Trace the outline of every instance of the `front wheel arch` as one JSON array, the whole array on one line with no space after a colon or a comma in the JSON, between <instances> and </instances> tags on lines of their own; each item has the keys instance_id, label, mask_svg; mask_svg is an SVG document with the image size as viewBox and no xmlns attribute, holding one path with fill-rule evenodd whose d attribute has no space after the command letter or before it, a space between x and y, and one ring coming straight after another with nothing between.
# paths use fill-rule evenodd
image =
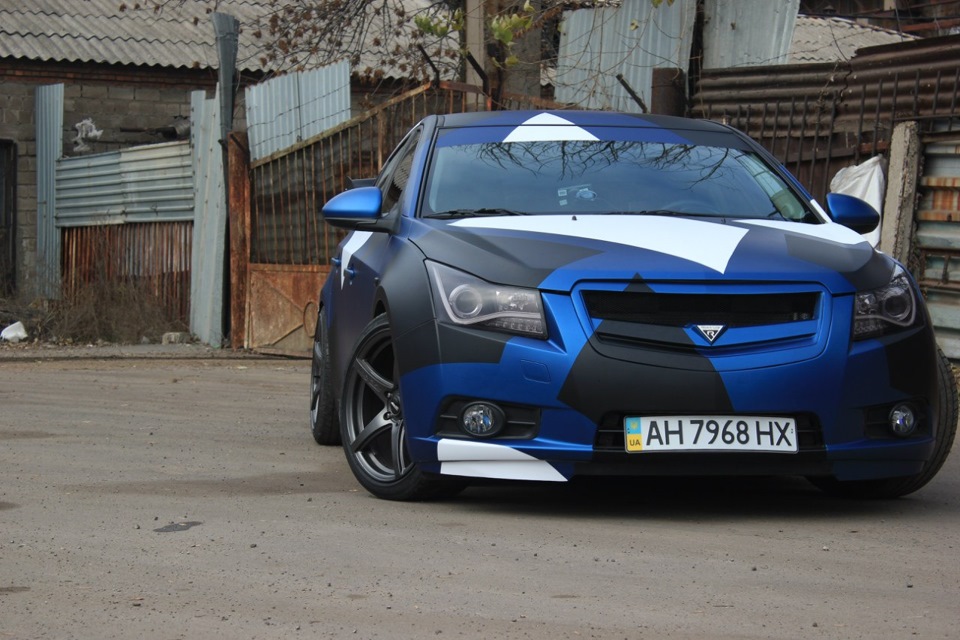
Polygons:
<instances>
[{"instance_id":1,"label":"front wheel arch","mask_svg":"<svg viewBox=\"0 0 960 640\"><path fill-rule=\"evenodd\" d=\"M872 480L850 481L841 481L831 477L810 477L810 482L820 489L829 494L848 498L873 499L897 498L915 492L930 482L939 471L951 450L956 434L958 418L958 406L957 383L950 362L942 351L937 348L937 373L938 399L936 421L936 444L930 458L921 471L917 475Z\"/></svg>"}]
</instances>

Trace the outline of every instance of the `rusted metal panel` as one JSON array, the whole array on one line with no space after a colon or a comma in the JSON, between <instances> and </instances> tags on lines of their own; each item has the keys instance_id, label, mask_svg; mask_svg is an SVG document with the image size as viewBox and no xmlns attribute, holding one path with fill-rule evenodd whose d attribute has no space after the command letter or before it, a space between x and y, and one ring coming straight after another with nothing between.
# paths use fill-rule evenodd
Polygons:
<instances>
[{"instance_id":1,"label":"rusted metal panel","mask_svg":"<svg viewBox=\"0 0 960 640\"><path fill-rule=\"evenodd\" d=\"M168 318L185 325L189 318L191 260L192 222L172 222L68 227L61 230L63 277L63 294L68 297L80 291L86 286L99 286L117 284L135 285L139 291L153 296L166 313Z\"/></svg>"},{"instance_id":2,"label":"rusted metal panel","mask_svg":"<svg viewBox=\"0 0 960 640\"><path fill-rule=\"evenodd\" d=\"M249 152L246 134L241 132L233 132L228 138L228 200L230 255L230 289L231 347L235 349L243 348L246 342L245 317L248 289L248 280L250 217L250 185Z\"/></svg>"},{"instance_id":3,"label":"rusted metal panel","mask_svg":"<svg viewBox=\"0 0 960 640\"><path fill-rule=\"evenodd\" d=\"M249 348L278 350L289 353L306 354L311 350L316 318L318 293L330 269L326 266L251 265L249 271L250 290L245 331Z\"/></svg>"}]
</instances>

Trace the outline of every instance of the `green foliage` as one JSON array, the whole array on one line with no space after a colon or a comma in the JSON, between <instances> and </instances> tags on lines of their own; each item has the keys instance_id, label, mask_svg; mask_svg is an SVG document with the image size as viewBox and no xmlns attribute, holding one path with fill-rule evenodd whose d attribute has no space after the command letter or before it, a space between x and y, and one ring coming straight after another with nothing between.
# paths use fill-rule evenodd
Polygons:
<instances>
[{"instance_id":1,"label":"green foliage","mask_svg":"<svg viewBox=\"0 0 960 640\"><path fill-rule=\"evenodd\" d=\"M509 54L509 49L518 37L533 27L537 11L528 0L527 0L519 13L505 13L492 17L487 24L489 31L493 40L507 49L502 60L494 59L493 65L503 68L508 68L519 63L519 58L515 55ZM464 27L464 14L462 10L458 9L451 14L449 19L419 15L414 17L414 22L416 26L422 33L441 38L452 32L462 31Z\"/></svg>"},{"instance_id":2,"label":"green foliage","mask_svg":"<svg viewBox=\"0 0 960 640\"><path fill-rule=\"evenodd\" d=\"M530 29L533 23L533 10L528 1L524 8L524 13L503 14L495 16L491 19L489 24L491 33L495 41L511 46L515 38L526 30Z\"/></svg>"},{"instance_id":3,"label":"green foliage","mask_svg":"<svg viewBox=\"0 0 960 640\"><path fill-rule=\"evenodd\" d=\"M450 19L444 20L438 17L431 17L421 14L414 17L414 22L417 28L425 34L437 37L442 38L452 32L458 32L463 30L464 26L464 15L462 10L458 9L451 14Z\"/></svg>"}]
</instances>

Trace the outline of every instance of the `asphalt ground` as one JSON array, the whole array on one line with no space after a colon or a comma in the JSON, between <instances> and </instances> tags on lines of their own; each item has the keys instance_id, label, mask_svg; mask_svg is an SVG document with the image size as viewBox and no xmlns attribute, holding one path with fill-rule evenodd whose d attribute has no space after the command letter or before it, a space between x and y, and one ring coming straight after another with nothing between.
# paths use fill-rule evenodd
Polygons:
<instances>
[{"instance_id":1,"label":"asphalt ground","mask_svg":"<svg viewBox=\"0 0 960 640\"><path fill-rule=\"evenodd\" d=\"M543 638L957 638L960 595L960 464L956 452L932 484L904 500L866 502L830 499L797 478L597 480L564 484L480 483L451 501L409 504L380 501L363 492L351 476L341 450L314 444L307 427L309 362L209 349L198 345L78 346L7 345L0 349L0 638Z\"/></svg>"}]
</instances>

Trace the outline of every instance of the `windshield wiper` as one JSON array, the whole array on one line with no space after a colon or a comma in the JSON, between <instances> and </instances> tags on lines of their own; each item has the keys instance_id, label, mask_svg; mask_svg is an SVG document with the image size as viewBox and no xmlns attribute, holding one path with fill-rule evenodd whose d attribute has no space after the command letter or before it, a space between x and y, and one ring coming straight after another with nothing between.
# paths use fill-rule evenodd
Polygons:
<instances>
[{"instance_id":1,"label":"windshield wiper","mask_svg":"<svg viewBox=\"0 0 960 640\"><path fill-rule=\"evenodd\" d=\"M445 219L471 217L492 216L516 216L529 215L528 213L520 211L511 210L503 208L481 208L477 209L460 209L428 214L422 217L429 218Z\"/></svg>"}]
</instances>

